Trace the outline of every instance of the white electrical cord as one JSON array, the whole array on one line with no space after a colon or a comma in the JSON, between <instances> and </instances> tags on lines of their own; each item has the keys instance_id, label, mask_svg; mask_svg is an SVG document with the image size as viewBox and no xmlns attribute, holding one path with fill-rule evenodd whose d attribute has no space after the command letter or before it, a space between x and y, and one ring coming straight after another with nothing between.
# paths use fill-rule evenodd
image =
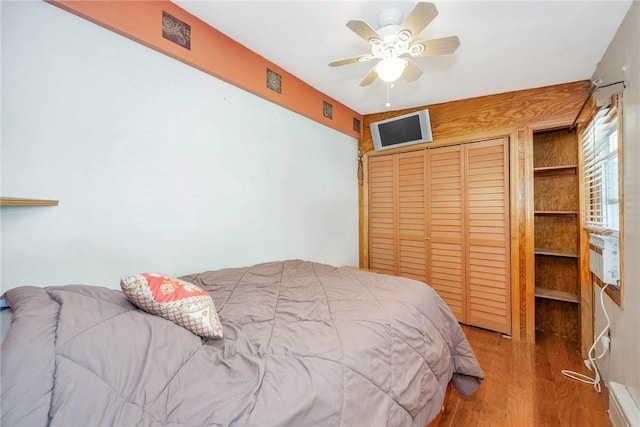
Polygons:
<instances>
[{"instance_id":1,"label":"white electrical cord","mask_svg":"<svg viewBox=\"0 0 640 427\"><path fill-rule=\"evenodd\" d=\"M610 324L610 319L604 305L604 294L608 284L606 284L601 288L600 299L601 305L607 322L604 328L594 341L588 352L588 358L584 360L584 363L587 368L595 372L595 377L593 378L577 372L568 370L561 370L562 374L574 380L593 385L596 391L599 393L601 392L600 375L595 362L603 357L607 352L610 346L606 345L603 345L603 351L599 356L595 357L592 354L595 350L597 344L609 330Z\"/></svg>"}]
</instances>

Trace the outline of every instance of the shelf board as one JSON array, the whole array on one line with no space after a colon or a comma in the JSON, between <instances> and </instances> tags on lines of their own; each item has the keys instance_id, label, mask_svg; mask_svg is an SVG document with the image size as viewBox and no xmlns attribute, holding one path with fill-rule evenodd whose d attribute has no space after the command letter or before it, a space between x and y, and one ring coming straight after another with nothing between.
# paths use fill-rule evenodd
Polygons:
<instances>
[{"instance_id":1,"label":"shelf board","mask_svg":"<svg viewBox=\"0 0 640 427\"><path fill-rule=\"evenodd\" d=\"M58 200L35 199L25 198L0 197L0 206L56 206L59 204Z\"/></svg>"},{"instance_id":2,"label":"shelf board","mask_svg":"<svg viewBox=\"0 0 640 427\"><path fill-rule=\"evenodd\" d=\"M543 211L534 211L534 215L544 215L551 216L555 215L562 216L568 215L569 216L578 214L578 211L568 211L570 210L562 211L553 211L545 210Z\"/></svg>"},{"instance_id":3,"label":"shelf board","mask_svg":"<svg viewBox=\"0 0 640 427\"><path fill-rule=\"evenodd\" d=\"M540 177L546 176L561 175L566 175L575 174L577 170L577 165L563 165L561 166L538 167L534 167L534 175Z\"/></svg>"},{"instance_id":4,"label":"shelf board","mask_svg":"<svg viewBox=\"0 0 640 427\"><path fill-rule=\"evenodd\" d=\"M568 302L575 303L579 303L577 294L567 292L549 289L544 288L536 286L535 289L535 296L541 298L549 299Z\"/></svg>"},{"instance_id":5,"label":"shelf board","mask_svg":"<svg viewBox=\"0 0 640 427\"><path fill-rule=\"evenodd\" d=\"M534 254L539 255L543 255L561 257L574 258L578 258L578 256L575 252L544 248L535 248Z\"/></svg>"}]
</instances>

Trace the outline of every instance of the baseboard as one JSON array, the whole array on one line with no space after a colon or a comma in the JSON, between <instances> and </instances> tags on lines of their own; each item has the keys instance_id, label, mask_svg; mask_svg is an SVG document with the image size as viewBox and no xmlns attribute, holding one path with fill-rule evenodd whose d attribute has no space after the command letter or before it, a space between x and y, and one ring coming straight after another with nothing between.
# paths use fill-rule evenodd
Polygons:
<instances>
[{"instance_id":1,"label":"baseboard","mask_svg":"<svg viewBox=\"0 0 640 427\"><path fill-rule=\"evenodd\" d=\"M613 427L640 427L640 409L625 386L621 384L613 382L609 382L609 409L608 414Z\"/></svg>"}]
</instances>

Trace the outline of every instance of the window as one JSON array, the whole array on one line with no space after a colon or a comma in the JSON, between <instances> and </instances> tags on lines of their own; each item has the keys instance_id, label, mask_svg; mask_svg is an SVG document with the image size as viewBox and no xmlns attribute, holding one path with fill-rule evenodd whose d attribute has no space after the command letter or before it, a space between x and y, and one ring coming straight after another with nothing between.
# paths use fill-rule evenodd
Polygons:
<instances>
[{"instance_id":1,"label":"window","mask_svg":"<svg viewBox=\"0 0 640 427\"><path fill-rule=\"evenodd\" d=\"M618 127L619 117L619 100L618 96L610 105L599 109L582 135L582 152L584 164L585 201L585 227L591 231L602 232L618 232L620 228L619 221L619 181L618 177L619 137Z\"/></svg>"},{"instance_id":2,"label":"window","mask_svg":"<svg viewBox=\"0 0 640 427\"><path fill-rule=\"evenodd\" d=\"M622 259L624 248L623 236L620 229L621 225L621 215L620 208L622 201L620 190L619 159L621 162L622 142L621 116L622 104L621 95L615 95L610 104L597 110L592 120L584 130L582 134L582 151L584 191L584 219L583 226L586 231L597 234L610 234L619 237L619 255L618 259ZM623 280L623 275L621 271L619 285L606 287L606 293L622 308ZM602 282L594 276L594 282L602 287Z\"/></svg>"}]
</instances>

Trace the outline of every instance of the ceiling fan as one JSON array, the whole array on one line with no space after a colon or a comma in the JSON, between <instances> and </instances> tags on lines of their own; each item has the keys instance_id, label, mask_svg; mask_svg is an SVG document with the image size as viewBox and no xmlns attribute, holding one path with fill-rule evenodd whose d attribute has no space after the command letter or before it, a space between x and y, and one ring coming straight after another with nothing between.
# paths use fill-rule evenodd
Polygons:
<instances>
[{"instance_id":1,"label":"ceiling fan","mask_svg":"<svg viewBox=\"0 0 640 427\"><path fill-rule=\"evenodd\" d=\"M361 82L359 86L366 86L370 84L379 76L383 81L390 83L401 77L410 82L417 80L424 73L410 58L453 53L459 47L460 42L457 36L415 41L415 37L437 16L438 12L434 4L426 2L419 2L407 17L401 25L402 11L395 9L387 9L381 12L378 19L380 28L376 31L363 20L350 20L346 26L371 45L371 53L351 57L333 61L329 65L333 67L359 62L374 60L378 61L370 70Z\"/></svg>"}]
</instances>

